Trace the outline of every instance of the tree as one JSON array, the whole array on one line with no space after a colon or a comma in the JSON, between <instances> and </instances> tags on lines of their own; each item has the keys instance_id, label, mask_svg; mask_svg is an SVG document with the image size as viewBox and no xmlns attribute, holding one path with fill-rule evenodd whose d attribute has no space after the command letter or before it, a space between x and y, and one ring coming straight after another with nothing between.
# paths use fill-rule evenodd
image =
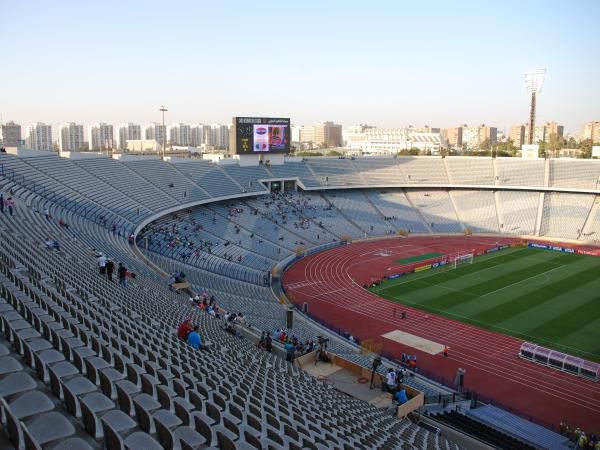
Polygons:
<instances>
[{"instance_id":1,"label":"tree","mask_svg":"<svg viewBox=\"0 0 600 450\"><path fill-rule=\"evenodd\" d=\"M328 156L342 156L343 154L344 153L334 150L332 150L327 153Z\"/></svg>"},{"instance_id":2,"label":"tree","mask_svg":"<svg viewBox=\"0 0 600 450\"><path fill-rule=\"evenodd\" d=\"M579 148L582 152L582 157L585 158L591 158L592 148L593 144L592 139L586 139L582 141L581 141L579 145Z\"/></svg>"},{"instance_id":3,"label":"tree","mask_svg":"<svg viewBox=\"0 0 600 450\"><path fill-rule=\"evenodd\" d=\"M490 150L491 146L490 140L486 138L483 142L480 143L480 149L483 150Z\"/></svg>"},{"instance_id":4,"label":"tree","mask_svg":"<svg viewBox=\"0 0 600 450\"><path fill-rule=\"evenodd\" d=\"M564 138L556 133L551 133L548 140L547 148L551 153L554 157L556 154L560 149L564 147L565 143L565 142Z\"/></svg>"}]
</instances>

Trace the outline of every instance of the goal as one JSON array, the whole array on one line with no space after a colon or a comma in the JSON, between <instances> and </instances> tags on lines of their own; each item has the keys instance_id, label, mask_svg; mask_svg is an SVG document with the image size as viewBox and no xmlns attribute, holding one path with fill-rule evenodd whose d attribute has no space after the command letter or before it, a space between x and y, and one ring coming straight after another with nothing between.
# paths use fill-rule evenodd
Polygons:
<instances>
[{"instance_id":1,"label":"goal","mask_svg":"<svg viewBox=\"0 0 600 450\"><path fill-rule=\"evenodd\" d=\"M449 261L453 268L456 269L458 265L468 264L472 264L474 259L474 253L455 253L457 254L450 255Z\"/></svg>"}]
</instances>

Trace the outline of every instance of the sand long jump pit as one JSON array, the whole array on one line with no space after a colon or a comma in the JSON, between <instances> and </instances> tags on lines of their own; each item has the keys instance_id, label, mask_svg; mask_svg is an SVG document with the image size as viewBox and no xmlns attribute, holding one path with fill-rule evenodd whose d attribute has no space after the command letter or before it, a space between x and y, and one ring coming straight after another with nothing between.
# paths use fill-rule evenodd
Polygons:
<instances>
[{"instance_id":1,"label":"sand long jump pit","mask_svg":"<svg viewBox=\"0 0 600 450\"><path fill-rule=\"evenodd\" d=\"M438 343L421 337L398 330L394 330L380 336L385 338L430 354L436 355L442 352L444 348L444 345Z\"/></svg>"}]
</instances>

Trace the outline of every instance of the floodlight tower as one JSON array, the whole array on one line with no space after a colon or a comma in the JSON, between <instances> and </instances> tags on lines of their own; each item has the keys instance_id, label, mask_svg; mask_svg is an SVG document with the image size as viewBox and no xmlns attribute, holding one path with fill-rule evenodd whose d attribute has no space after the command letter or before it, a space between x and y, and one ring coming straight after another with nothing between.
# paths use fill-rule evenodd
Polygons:
<instances>
[{"instance_id":1,"label":"floodlight tower","mask_svg":"<svg viewBox=\"0 0 600 450\"><path fill-rule=\"evenodd\" d=\"M164 159L166 147L166 136L165 117L165 113L169 110L163 105L161 105L159 111L162 112L162 130L163 134L162 151L162 156Z\"/></svg>"},{"instance_id":2,"label":"floodlight tower","mask_svg":"<svg viewBox=\"0 0 600 450\"><path fill-rule=\"evenodd\" d=\"M527 91L530 95L530 112L528 128L529 129L528 144L534 144L535 121L536 109L536 95L541 91L546 71L545 69L533 69L525 72L525 79Z\"/></svg>"}]
</instances>

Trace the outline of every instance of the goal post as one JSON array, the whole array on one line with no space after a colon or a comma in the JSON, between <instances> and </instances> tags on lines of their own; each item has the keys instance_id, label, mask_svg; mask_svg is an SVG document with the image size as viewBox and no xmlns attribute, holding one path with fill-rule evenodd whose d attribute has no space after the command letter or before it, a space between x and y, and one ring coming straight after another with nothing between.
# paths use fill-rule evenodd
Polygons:
<instances>
[{"instance_id":1,"label":"goal post","mask_svg":"<svg viewBox=\"0 0 600 450\"><path fill-rule=\"evenodd\" d=\"M453 269L455 269L460 265L468 264L472 264L474 259L474 253L472 252L467 252L465 253L457 253L450 256L450 262L452 266Z\"/></svg>"}]
</instances>

